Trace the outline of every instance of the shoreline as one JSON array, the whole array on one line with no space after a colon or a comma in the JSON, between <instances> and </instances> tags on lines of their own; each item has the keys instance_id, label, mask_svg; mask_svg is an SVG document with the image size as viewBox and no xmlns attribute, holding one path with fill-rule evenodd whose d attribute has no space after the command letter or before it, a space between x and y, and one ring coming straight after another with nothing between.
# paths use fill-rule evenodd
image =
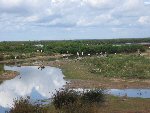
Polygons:
<instances>
[{"instance_id":1,"label":"shoreline","mask_svg":"<svg viewBox=\"0 0 150 113\"><path fill-rule=\"evenodd\" d=\"M8 70L7 70L2 74L0 76L0 81L3 81L12 79L19 75L19 72Z\"/></svg>"}]
</instances>

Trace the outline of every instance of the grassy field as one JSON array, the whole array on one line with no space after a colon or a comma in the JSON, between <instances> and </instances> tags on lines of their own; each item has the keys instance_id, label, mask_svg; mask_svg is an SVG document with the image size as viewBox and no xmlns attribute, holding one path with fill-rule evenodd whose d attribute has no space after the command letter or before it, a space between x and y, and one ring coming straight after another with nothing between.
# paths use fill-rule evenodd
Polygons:
<instances>
[{"instance_id":1,"label":"grassy field","mask_svg":"<svg viewBox=\"0 0 150 113\"><path fill-rule=\"evenodd\" d=\"M109 77L122 78L142 79L149 79L150 77L150 59L147 58L143 56L131 55L110 55L109 57L95 58L96 57L90 58L85 58L82 62L86 65L91 65L91 67L89 67L89 71L92 73L97 74L99 76Z\"/></svg>"},{"instance_id":2,"label":"grassy field","mask_svg":"<svg viewBox=\"0 0 150 113\"><path fill-rule=\"evenodd\" d=\"M89 57L85 57L80 60L75 60L67 62L66 64L62 66L63 71L66 77L66 78L73 79L95 79L103 77L113 78L117 78L136 79L150 79L150 59L146 57L132 54L128 55L124 54L119 54L121 55L110 55L107 57L95 57L97 56Z\"/></svg>"}]
</instances>

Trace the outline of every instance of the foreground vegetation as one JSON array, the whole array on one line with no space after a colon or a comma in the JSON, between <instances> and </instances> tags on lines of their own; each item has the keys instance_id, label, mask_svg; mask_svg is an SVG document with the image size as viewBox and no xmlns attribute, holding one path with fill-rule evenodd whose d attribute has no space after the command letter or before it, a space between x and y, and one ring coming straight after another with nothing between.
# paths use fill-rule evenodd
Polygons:
<instances>
[{"instance_id":1,"label":"foreground vegetation","mask_svg":"<svg viewBox=\"0 0 150 113\"><path fill-rule=\"evenodd\" d=\"M35 105L31 104L28 98L26 99L21 98L20 100L16 100L13 108L11 108L10 113L97 113L98 107L100 107L104 101L105 100L104 95L102 90L94 90L83 92L78 92L71 90L65 90L63 91L59 91L53 96L51 104L45 106L38 104L40 105Z\"/></svg>"},{"instance_id":2,"label":"foreground vegetation","mask_svg":"<svg viewBox=\"0 0 150 113\"><path fill-rule=\"evenodd\" d=\"M123 97L116 97L108 95L104 95L103 91L101 90L94 90L82 93L70 90L65 90L63 91L59 91L54 95L51 103L47 105L35 104L31 104L29 98L23 99L22 97L20 100L16 100L15 103L14 107L8 112L12 113L146 113L150 112L149 103L150 105L150 99L131 98Z\"/></svg>"}]
</instances>

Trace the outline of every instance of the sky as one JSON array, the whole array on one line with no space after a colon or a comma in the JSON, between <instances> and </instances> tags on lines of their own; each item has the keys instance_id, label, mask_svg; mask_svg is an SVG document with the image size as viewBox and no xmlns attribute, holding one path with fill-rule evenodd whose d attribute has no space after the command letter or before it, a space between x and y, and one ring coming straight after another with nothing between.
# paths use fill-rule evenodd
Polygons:
<instances>
[{"instance_id":1,"label":"sky","mask_svg":"<svg viewBox=\"0 0 150 113\"><path fill-rule=\"evenodd\" d=\"M17 40L15 41L24 40L62 40L83 39L90 39L123 38L139 38L150 37L150 0L0 0L0 41Z\"/></svg>"}]
</instances>

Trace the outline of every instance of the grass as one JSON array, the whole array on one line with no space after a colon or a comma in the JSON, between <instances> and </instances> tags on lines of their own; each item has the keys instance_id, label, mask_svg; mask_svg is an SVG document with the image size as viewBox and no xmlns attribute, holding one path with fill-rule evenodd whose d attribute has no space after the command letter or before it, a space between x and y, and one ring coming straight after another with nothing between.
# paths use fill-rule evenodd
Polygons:
<instances>
[{"instance_id":1,"label":"grass","mask_svg":"<svg viewBox=\"0 0 150 113\"><path fill-rule=\"evenodd\" d=\"M133 98L129 98L125 99L122 97L117 97L108 95L107 97L107 101L105 106L103 106L103 110L102 108L100 113L149 113L150 111L149 104L150 106L150 99Z\"/></svg>"},{"instance_id":2,"label":"grass","mask_svg":"<svg viewBox=\"0 0 150 113\"><path fill-rule=\"evenodd\" d=\"M82 61L85 65L89 65L90 64L93 66L89 67L89 69L90 72L98 75L99 76L108 77L121 78L138 79L149 79L150 77L150 60L147 58L143 56L131 55L110 55L109 57L95 58L96 57L91 58L87 58Z\"/></svg>"},{"instance_id":3,"label":"grass","mask_svg":"<svg viewBox=\"0 0 150 113\"><path fill-rule=\"evenodd\" d=\"M73 79L94 80L99 79L103 77L113 78L117 78L134 79L150 79L150 60L147 58L143 56L138 56L133 54L127 55L123 54L121 55L111 55L107 57L100 57L98 58L94 56L95 57L86 57L79 61L70 61L68 62L64 65L62 67L64 74L68 79Z\"/></svg>"}]
</instances>

